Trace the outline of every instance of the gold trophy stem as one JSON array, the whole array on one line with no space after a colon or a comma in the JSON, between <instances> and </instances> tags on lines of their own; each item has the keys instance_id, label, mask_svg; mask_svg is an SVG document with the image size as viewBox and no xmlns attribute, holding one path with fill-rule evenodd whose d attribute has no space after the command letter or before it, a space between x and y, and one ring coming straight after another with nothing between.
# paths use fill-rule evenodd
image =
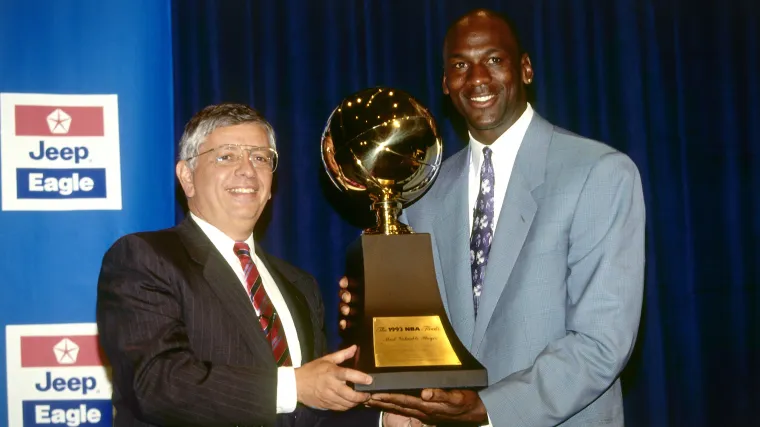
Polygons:
<instances>
[{"instance_id":1,"label":"gold trophy stem","mask_svg":"<svg viewBox=\"0 0 760 427\"><path fill-rule=\"evenodd\" d=\"M413 234L412 228L398 221L398 216L403 205L396 199L390 197L387 193L383 195L383 200L376 201L372 204L372 208L376 213L377 223L377 227L369 228L364 230L364 234L382 234L386 235L409 234Z\"/></svg>"}]
</instances>

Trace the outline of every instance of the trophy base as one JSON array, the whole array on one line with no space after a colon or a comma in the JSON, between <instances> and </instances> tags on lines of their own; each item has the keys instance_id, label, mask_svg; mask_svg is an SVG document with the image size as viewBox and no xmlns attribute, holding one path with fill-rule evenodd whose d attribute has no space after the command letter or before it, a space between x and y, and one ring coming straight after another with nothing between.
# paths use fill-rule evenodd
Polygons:
<instances>
[{"instance_id":1,"label":"trophy base","mask_svg":"<svg viewBox=\"0 0 760 427\"><path fill-rule=\"evenodd\" d=\"M481 389L488 385L486 369L471 355L460 341L448 319L441 299L434 268L431 240L427 233L393 235L362 235L348 251L347 276L357 299L361 301L353 330L347 340L349 344L357 344L359 348L352 367L374 377L371 385L354 385L354 389L361 391L414 393L425 388L458 389Z\"/></svg>"},{"instance_id":2,"label":"trophy base","mask_svg":"<svg viewBox=\"0 0 760 427\"><path fill-rule=\"evenodd\" d=\"M487 384L487 375L485 369L481 369L457 370L422 371L370 372L374 382L368 385L358 384L353 385L354 390L365 392L388 392L419 395L420 390L428 388L449 389L469 389L478 390L484 388Z\"/></svg>"}]
</instances>

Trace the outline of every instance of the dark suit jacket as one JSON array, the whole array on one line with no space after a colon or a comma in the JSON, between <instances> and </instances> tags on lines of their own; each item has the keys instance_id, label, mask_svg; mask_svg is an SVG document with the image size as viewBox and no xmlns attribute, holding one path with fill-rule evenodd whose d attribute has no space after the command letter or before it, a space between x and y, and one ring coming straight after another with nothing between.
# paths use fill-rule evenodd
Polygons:
<instances>
[{"instance_id":1,"label":"dark suit jacket","mask_svg":"<svg viewBox=\"0 0 760 427\"><path fill-rule=\"evenodd\" d=\"M276 415L277 368L268 342L259 326L254 310L237 276L199 227L189 218L178 226L161 231L132 234L119 239L104 256L98 285L97 318L101 343L113 367L115 426L258 426L377 425L377 415L361 411L333 418L334 414L300 406L291 414ZM256 245L256 252L280 288L295 323L300 342L303 364L324 354L323 306L317 283L307 273L265 253Z\"/></svg>"}]
</instances>

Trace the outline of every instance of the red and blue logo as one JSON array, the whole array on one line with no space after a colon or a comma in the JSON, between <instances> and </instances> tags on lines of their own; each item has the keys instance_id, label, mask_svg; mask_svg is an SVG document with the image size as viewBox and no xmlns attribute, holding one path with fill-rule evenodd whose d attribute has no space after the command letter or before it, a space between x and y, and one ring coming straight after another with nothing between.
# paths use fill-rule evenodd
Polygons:
<instances>
[{"instance_id":1,"label":"red and blue logo","mask_svg":"<svg viewBox=\"0 0 760 427\"><path fill-rule=\"evenodd\" d=\"M0 97L0 161L3 210L84 210L121 209L121 180L117 97L113 95L72 95L18 94L2 93Z\"/></svg>"},{"instance_id":2,"label":"red and blue logo","mask_svg":"<svg viewBox=\"0 0 760 427\"><path fill-rule=\"evenodd\" d=\"M99 345L95 324L75 324L71 325L33 325L7 326L6 331L7 349L8 353L9 417L10 425L21 426L65 425L70 427L83 426L111 426L113 419L113 408L111 402L111 386L108 374L108 363Z\"/></svg>"}]
</instances>

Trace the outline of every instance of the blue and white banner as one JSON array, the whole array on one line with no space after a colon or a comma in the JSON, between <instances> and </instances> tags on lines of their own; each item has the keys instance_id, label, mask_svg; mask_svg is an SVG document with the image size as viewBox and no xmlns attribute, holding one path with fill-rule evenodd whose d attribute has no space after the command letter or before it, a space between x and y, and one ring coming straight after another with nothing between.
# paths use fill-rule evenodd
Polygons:
<instances>
[{"instance_id":1,"label":"blue and white banner","mask_svg":"<svg viewBox=\"0 0 760 427\"><path fill-rule=\"evenodd\" d=\"M0 426L63 425L107 426L112 424L111 387L96 344L95 315L98 276L103 255L116 239L128 233L174 226L176 199L174 170L176 141L174 131L171 0L104 1L100 0L4 0L0 2Z\"/></svg>"},{"instance_id":2,"label":"blue and white banner","mask_svg":"<svg viewBox=\"0 0 760 427\"><path fill-rule=\"evenodd\" d=\"M63 210L120 210L122 206L117 95L69 95L0 93L0 153L2 177L2 210L33 210L40 211Z\"/></svg>"},{"instance_id":3,"label":"blue and white banner","mask_svg":"<svg viewBox=\"0 0 760 427\"><path fill-rule=\"evenodd\" d=\"M97 327L94 323L85 324L31 325L10 325L6 327L8 402L9 425L27 427L47 425L86 426L111 426L113 417L111 398L112 389L109 379L110 368L98 345Z\"/></svg>"}]
</instances>

